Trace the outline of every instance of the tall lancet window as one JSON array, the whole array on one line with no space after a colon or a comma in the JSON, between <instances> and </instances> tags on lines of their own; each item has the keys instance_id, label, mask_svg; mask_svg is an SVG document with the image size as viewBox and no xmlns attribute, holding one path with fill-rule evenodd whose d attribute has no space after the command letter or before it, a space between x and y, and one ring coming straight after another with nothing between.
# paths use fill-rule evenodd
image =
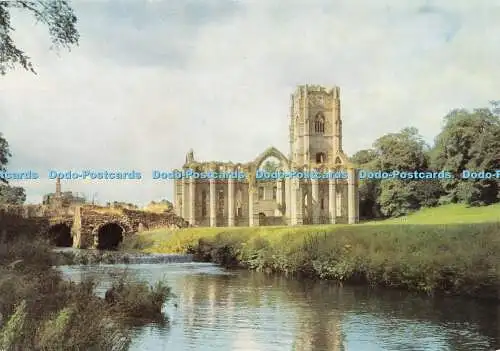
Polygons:
<instances>
[{"instance_id":1,"label":"tall lancet window","mask_svg":"<svg viewBox=\"0 0 500 351\"><path fill-rule=\"evenodd\" d=\"M325 120L324 116L321 112L317 114L315 118L314 125L315 133L318 134L324 134L325 130Z\"/></svg>"},{"instance_id":2,"label":"tall lancet window","mask_svg":"<svg viewBox=\"0 0 500 351\"><path fill-rule=\"evenodd\" d=\"M321 152L316 154L316 163L321 164L321 163L325 163L326 161L326 154Z\"/></svg>"},{"instance_id":3,"label":"tall lancet window","mask_svg":"<svg viewBox=\"0 0 500 351\"><path fill-rule=\"evenodd\" d=\"M218 215L224 215L225 205L225 195L223 190L219 190L218 195L218 199L217 209Z\"/></svg>"},{"instance_id":4,"label":"tall lancet window","mask_svg":"<svg viewBox=\"0 0 500 351\"><path fill-rule=\"evenodd\" d=\"M342 211L343 206L342 201L342 194L341 192L337 192L336 197L336 216L338 217L342 217L343 214Z\"/></svg>"},{"instance_id":5,"label":"tall lancet window","mask_svg":"<svg viewBox=\"0 0 500 351\"><path fill-rule=\"evenodd\" d=\"M201 214L202 218L206 218L207 214L207 193L204 189L201 194Z\"/></svg>"},{"instance_id":6,"label":"tall lancet window","mask_svg":"<svg viewBox=\"0 0 500 351\"><path fill-rule=\"evenodd\" d=\"M236 215L237 217L241 217L243 213L242 204L243 200L241 188L238 188L236 194Z\"/></svg>"}]
</instances>

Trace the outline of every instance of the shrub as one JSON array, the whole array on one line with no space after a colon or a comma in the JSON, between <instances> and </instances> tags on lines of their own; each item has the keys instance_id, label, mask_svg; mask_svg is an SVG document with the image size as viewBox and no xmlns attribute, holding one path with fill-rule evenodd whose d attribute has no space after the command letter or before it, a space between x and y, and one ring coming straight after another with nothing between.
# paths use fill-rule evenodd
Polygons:
<instances>
[{"instance_id":1,"label":"shrub","mask_svg":"<svg viewBox=\"0 0 500 351\"><path fill-rule=\"evenodd\" d=\"M170 289L163 281L151 287L143 283L128 283L125 275L119 278L120 284L114 287L118 293L117 303L111 303L95 295L95 289L98 282L94 280L88 280L78 283L64 280L61 273L52 266L54 256L49 246L43 242L31 242L13 241L0 246L0 314L2 318L0 322L0 349L8 351L21 350L59 350L64 349L87 350L128 350L131 324L127 321L135 318L134 323L144 323L146 318L160 318L162 304L171 296Z\"/></svg>"},{"instance_id":2,"label":"shrub","mask_svg":"<svg viewBox=\"0 0 500 351\"><path fill-rule=\"evenodd\" d=\"M143 320L160 320L164 317L162 313L162 307L173 295L170 288L164 281L158 281L155 285L151 286L144 282L128 282L128 275L125 273L114 281L111 288L106 291L105 299L115 313L120 314L127 320L132 320L136 319Z\"/></svg>"}]
</instances>

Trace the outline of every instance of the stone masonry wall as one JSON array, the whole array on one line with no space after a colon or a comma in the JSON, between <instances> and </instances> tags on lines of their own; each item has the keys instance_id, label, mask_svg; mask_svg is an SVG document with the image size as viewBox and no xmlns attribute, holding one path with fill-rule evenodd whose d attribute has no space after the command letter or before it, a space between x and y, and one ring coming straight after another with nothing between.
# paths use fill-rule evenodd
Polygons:
<instances>
[{"instance_id":1,"label":"stone masonry wall","mask_svg":"<svg viewBox=\"0 0 500 351\"><path fill-rule=\"evenodd\" d=\"M34 216L30 217L26 213L20 206L0 206L0 236L1 240L9 240L21 235L35 238L41 236L46 233L50 225L47 217Z\"/></svg>"},{"instance_id":2,"label":"stone masonry wall","mask_svg":"<svg viewBox=\"0 0 500 351\"><path fill-rule=\"evenodd\" d=\"M2 205L0 209L0 238L8 239L20 234L38 236L46 236L50 227L56 224L65 224L71 227L75 247L82 248L91 248L95 247L98 230L102 226L109 223L116 223L122 228L124 237L142 230L153 229L162 227L173 228L181 228L189 226L188 222L171 211L156 213L134 210L124 209L120 212L104 211L100 208L88 206L80 206L69 208L54 208L42 205L26 205L22 206Z\"/></svg>"},{"instance_id":3,"label":"stone masonry wall","mask_svg":"<svg viewBox=\"0 0 500 351\"><path fill-rule=\"evenodd\" d=\"M79 224L77 219L74 221L73 228L73 235L79 239L74 241L74 246L80 248L94 248L96 244L96 238L99 228L104 225L110 223L115 223L122 227L123 231L122 235L125 237L135 232L127 217L116 213L103 213L95 211L91 209L81 208L81 212L74 217L79 217ZM79 226L79 233L75 230Z\"/></svg>"},{"instance_id":4,"label":"stone masonry wall","mask_svg":"<svg viewBox=\"0 0 500 351\"><path fill-rule=\"evenodd\" d=\"M166 228L164 227L173 228L181 228L188 227L189 223L182 218L176 215L173 211L169 211L162 213L156 213L134 210L124 209L123 212L128 219L134 230L139 231L140 224L142 224L142 229L147 230L147 229Z\"/></svg>"}]
</instances>

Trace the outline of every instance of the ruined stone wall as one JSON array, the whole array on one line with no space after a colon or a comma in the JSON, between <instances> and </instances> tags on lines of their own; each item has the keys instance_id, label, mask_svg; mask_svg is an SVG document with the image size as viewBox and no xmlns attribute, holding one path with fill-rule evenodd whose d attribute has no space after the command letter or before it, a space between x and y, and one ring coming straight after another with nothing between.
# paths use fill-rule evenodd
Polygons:
<instances>
[{"instance_id":1,"label":"ruined stone wall","mask_svg":"<svg viewBox=\"0 0 500 351\"><path fill-rule=\"evenodd\" d=\"M127 217L129 222L134 230L139 231L140 226L142 230L161 228L181 228L189 226L188 222L182 218L176 215L174 211L169 211L162 213L157 213L135 210L123 209L123 214Z\"/></svg>"},{"instance_id":2,"label":"ruined stone wall","mask_svg":"<svg viewBox=\"0 0 500 351\"><path fill-rule=\"evenodd\" d=\"M0 237L7 239L19 235L38 236L47 237L50 227L57 224L65 224L71 228L74 248L94 248L97 242L98 231L104 224L115 223L122 228L124 237L143 230L168 227L169 228L181 228L189 226L188 222L171 211L160 213L154 213L137 210L123 209L119 211L103 211L103 208L95 206L75 206L67 208L56 208L44 205L26 205L22 206L10 205L1 205L0 210Z\"/></svg>"},{"instance_id":3,"label":"ruined stone wall","mask_svg":"<svg viewBox=\"0 0 500 351\"><path fill-rule=\"evenodd\" d=\"M14 214L25 218L44 217L56 217L60 216L64 217L73 215L74 211L74 207L58 207L36 204L38 205L31 204L27 205L0 205L0 212L5 213Z\"/></svg>"},{"instance_id":4,"label":"ruined stone wall","mask_svg":"<svg viewBox=\"0 0 500 351\"><path fill-rule=\"evenodd\" d=\"M29 216L30 213L25 211L25 209L21 206L0 206L0 235L2 240L10 240L18 236L33 237L33 238L40 237L46 233L50 225L47 218L39 216Z\"/></svg>"},{"instance_id":5,"label":"ruined stone wall","mask_svg":"<svg viewBox=\"0 0 500 351\"><path fill-rule=\"evenodd\" d=\"M41 217L47 216L49 210L47 206L41 205L0 205L0 213L10 214L26 218Z\"/></svg>"}]
</instances>

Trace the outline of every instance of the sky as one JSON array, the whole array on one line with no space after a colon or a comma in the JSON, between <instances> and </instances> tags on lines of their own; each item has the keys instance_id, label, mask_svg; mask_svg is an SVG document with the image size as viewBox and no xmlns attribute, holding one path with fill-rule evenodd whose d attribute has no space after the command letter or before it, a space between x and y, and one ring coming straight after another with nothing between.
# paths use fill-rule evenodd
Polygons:
<instances>
[{"instance_id":1,"label":"sky","mask_svg":"<svg viewBox=\"0 0 500 351\"><path fill-rule=\"evenodd\" d=\"M415 126L430 144L440 130L443 118L451 109L485 107L490 100L500 99L500 2L496 0L391 1L359 0L276 0L272 1L186 0L80 0L71 2L79 21L80 43L69 52L52 50L47 29L24 13L14 13L15 41L32 59L38 75L17 69L0 78L0 131L8 141L13 155L8 166L9 171L32 170L40 173L42 179L11 182L26 189L28 202L36 203L55 188L55 182L47 177L48 170L135 170L142 173L142 180L62 181L63 189L82 193L98 202L123 201L144 205L152 200L172 199L173 181L151 180L151 170L170 170L181 167L189 149L193 148L196 159L242 162L251 161L271 145L288 154L289 97L299 83L341 87L344 151L349 155L371 146L377 138L409 126Z\"/></svg>"}]
</instances>

